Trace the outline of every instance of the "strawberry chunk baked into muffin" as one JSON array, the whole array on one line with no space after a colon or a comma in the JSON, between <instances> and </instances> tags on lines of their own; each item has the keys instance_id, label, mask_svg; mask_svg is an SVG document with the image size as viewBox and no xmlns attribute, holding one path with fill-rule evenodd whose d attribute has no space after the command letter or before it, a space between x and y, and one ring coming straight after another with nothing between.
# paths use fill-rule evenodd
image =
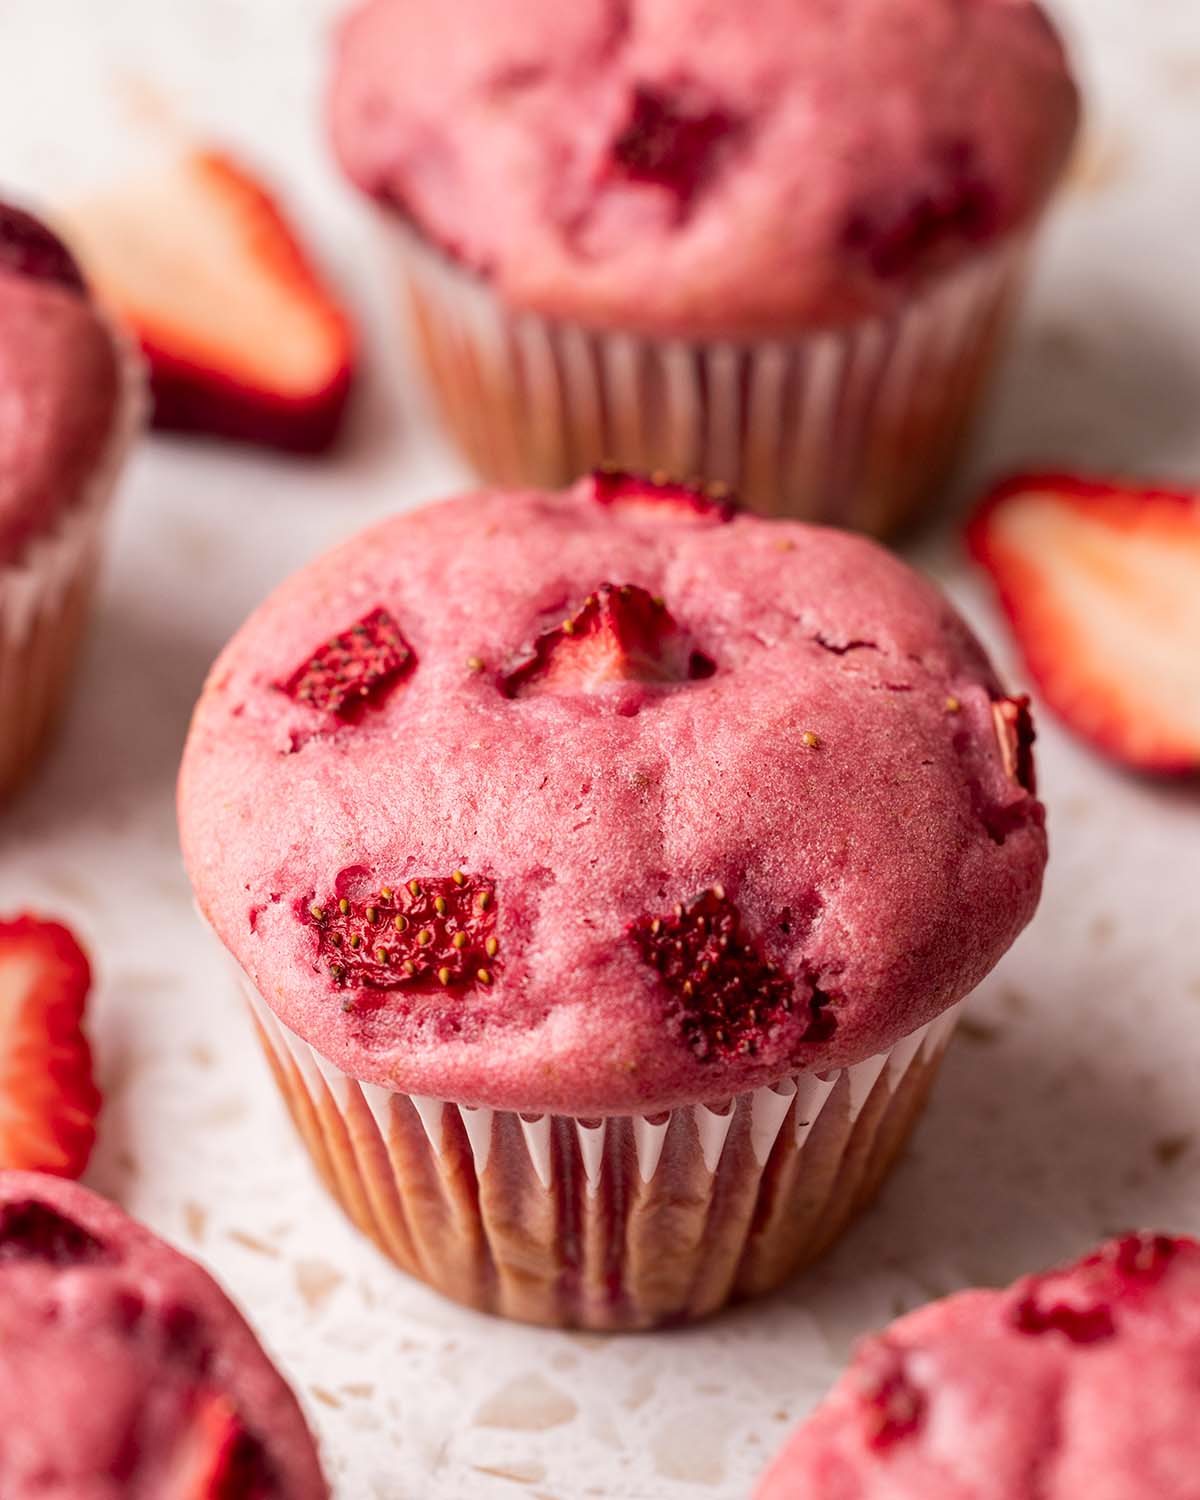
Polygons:
<instances>
[{"instance_id":1,"label":"strawberry chunk baked into muffin","mask_svg":"<svg viewBox=\"0 0 1200 1500\"><path fill-rule=\"evenodd\" d=\"M1034 912L1046 852L1024 704L1005 697L982 652L940 593L872 543L833 531L761 520L697 490L604 472L561 494L488 491L400 517L359 536L294 576L250 619L215 664L196 712L180 778L184 854L200 908L243 970L279 1080L322 1173L357 1222L406 1268L470 1304L537 1321L618 1328L694 1316L773 1285L823 1249L874 1190L915 1116L959 1001L986 974Z\"/></svg>"},{"instance_id":2,"label":"strawberry chunk baked into muffin","mask_svg":"<svg viewBox=\"0 0 1200 1500\"><path fill-rule=\"evenodd\" d=\"M1064 166L1076 127L1079 100L1058 38L1033 0L579 0L458 0L370 0L353 8L339 35L329 111L334 145L348 177L377 207L410 294L422 359L449 427L486 478L503 483L561 484L603 460L734 483L752 507L887 533L930 504L981 394L1020 281L1029 242Z\"/></svg>"},{"instance_id":3,"label":"strawberry chunk baked into muffin","mask_svg":"<svg viewBox=\"0 0 1200 1500\"><path fill-rule=\"evenodd\" d=\"M7 795L36 762L60 713L86 621L110 495L132 436L139 412L137 369L94 308L75 261L58 239L29 214L0 202L0 800Z\"/></svg>"},{"instance_id":4,"label":"strawberry chunk baked into muffin","mask_svg":"<svg viewBox=\"0 0 1200 1500\"><path fill-rule=\"evenodd\" d=\"M8 1500L329 1500L315 1448L296 1399L232 1304L208 1274L96 1194L59 1179L23 1172L0 1172L0 1493Z\"/></svg>"},{"instance_id":5,"label":"strawberry chunk baked into muffin","mask_svg":"<svg viewBox=\"0 0 1200 1500\"><path fill-rule=\"evenodd\" d=\"M1026 1278L1005 1291L969 1291L923 1307L866 1344L833 1392L792 1439L757 1491L757 1500L1196 1500L1200 1495L1200 1429L1195 1421L1200 1390L1200 1244L1191 1239L1137 1233L1110 1242L1069 1268Z\"/></svg>"}]
</instances>

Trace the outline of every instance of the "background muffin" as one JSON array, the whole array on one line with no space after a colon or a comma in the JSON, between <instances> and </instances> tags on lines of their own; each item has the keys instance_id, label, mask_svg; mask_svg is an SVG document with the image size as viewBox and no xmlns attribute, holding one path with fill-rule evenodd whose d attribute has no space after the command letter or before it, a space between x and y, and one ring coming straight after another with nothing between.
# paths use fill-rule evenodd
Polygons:
<instances>
[{"instance_id":1,"label":"background muffin","mask_svg":"<svg viewBox=\"0 0 1200 1500\"><path fill-rule=\"evenodd\" d=\"M36 762L61 710L90 604L108 502L139 415L139 371L94 308L74 260L58 240L25 212L0 203L0 798L4 797Z\"/></svg>"},{"instance_id":2,"label":"background muffin","mask_svg":"<svg viewBox=\"0 0 1200 1500\"><path fill-rule=\"evenodd\" d=\"M842 1381L781 1454L758 1491L758 1500L805 1500L850 1496L858 1500L1030 1500L1075 1500L1084 1495L1113 1500L1190 1500L1199 1492L1200 1442L1195 1423L1197 1368L1200 1361L1200 1243L1145 1233L1116 1239L1071 1267L1023 1279L1006 1291L968 1291L922 1308L863 1345Z\"/></svg>"},{"instance_id":3,"label":"background muffin","mask_svg":"<svg viewBox=\"0 0 1200 1500\"><path fill-rule=\"evenodd\" d=\"M1032 229L1060 172L1076 126L1077 98L1060 46L1038 6L979 0L773 0L751 7L705 0L637 0L632 4L438 5L432 0L367 0L343 26L334 73L331 112L334 143L348 175L385 210L409 285L424 362L450 426L485 476L505 482L561 482L604 460L733 482L754 507L887 532L929 503L956 449L996 351Z\"/></svg>"},{"instance_id":4,"label":"background muffin","mask_svg":"<svg viewBox=\"0 0 1200 1500\"><path fill-rule=\"evenodd\" d=\"M875 1187L910 1126L948 1031L948 1013L1006 949L1034 910L1046 851L1023 707L1004 698L981 651L939 593L875 546L847 535L743 516L697 492L602 474L564 495L493 492L438 506L378 526L300 572L257 612L216 662L193 722L179 786L184 855L200 907L246 973L281 1084L321 1169L359 1224L399 1261L456 1298L535 1321L632 1327L709 1312L732 1296L762 1291L823 1249Z\"/></svg>"},{"instance_id":5,"label":"background muffin","mask_svg":"<svg viewBox=\"0 0 1200 1500\"><path fill-rule=\"evenodd\" d=\"M0 1491L16 1500L31 1496L123 1500L324 1500L328 1493L300 1407L240 1315L209 1275L103 1199L74 1184L28 1172L0 1172L0 1410L5 1415L0 1443Z\"/></svg>"}]
</instances>

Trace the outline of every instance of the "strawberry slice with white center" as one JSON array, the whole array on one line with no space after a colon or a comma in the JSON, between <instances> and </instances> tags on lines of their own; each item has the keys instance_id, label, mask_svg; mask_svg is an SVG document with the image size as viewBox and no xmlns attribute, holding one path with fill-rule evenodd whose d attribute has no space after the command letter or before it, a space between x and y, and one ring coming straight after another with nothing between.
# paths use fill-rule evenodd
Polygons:
<instances>
[{"instance_id":1,"label":"strawberry slice with white center","mask_svg":"<svg viewBox=\"0 0 1200 1500\"><path fill-rule=\"evenodd\" d=\"M232 159L215 152L194 152L146 180L118 186L74 206L63 218L93 288L140 340L151 367L156 426L202 433L302 452L321 452L336 438L351 381L355 345L349 321L268 192Z\"/></svg>"},{"instance_id":2,"label":"strawberry slice with white center","mask_svg":"<svg viewBox=\"0 0 1200 1500\"><path fill-rule=\"evenodd\" d=\"M64 926L25 915L0 923L0 1168L35 1170L76 1178L84 1171L95 1141L95 1124L101 1100L93 1081L91 1051L81 1026L91 979L87 957Z\"/></svg>"},{"instance_id":3,"label":"strawberry slice with white center","mask_svg":"<svg viewBox=\"0 0 1200 1500\"><path fill-rule=\"evenodd\" d=\"M970 553L988 570L1033 678L1046 702L1074 732L1119 762L1146 771L1180 774L1200 770L1200 495L1124 485L1057 474L1029 474L1005 482L984 501L970 523L967 536Z\"/></svg>"}]
</instances>

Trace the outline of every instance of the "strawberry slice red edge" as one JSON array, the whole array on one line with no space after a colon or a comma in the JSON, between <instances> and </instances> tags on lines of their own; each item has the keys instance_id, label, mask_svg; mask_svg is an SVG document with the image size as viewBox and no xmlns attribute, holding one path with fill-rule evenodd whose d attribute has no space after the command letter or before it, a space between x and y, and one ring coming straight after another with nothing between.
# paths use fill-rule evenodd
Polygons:
<instances>
[{"instance_id":1,"label":"strawberry slice red edge","mask_svg":"<svg viewBox=\"0 0 1200 1500\"><path fill-rule=\"evenodd\" d=\"M13 952L41 966L14 1009L9 1008L0 989L0 1167L42 1171L73 1178L83 1174L95 1143L97 1117L103 1100L93 1078L91 1048L82 1026L92 976L89 960L72 933L62 924L27 913L0 922L0 970ZM15 1048L29 1046L35 1058L44 1049L44 1072L19 1074ZM29 1145L41 1135L40 1147Z\"/></svg>"}]
</instances>

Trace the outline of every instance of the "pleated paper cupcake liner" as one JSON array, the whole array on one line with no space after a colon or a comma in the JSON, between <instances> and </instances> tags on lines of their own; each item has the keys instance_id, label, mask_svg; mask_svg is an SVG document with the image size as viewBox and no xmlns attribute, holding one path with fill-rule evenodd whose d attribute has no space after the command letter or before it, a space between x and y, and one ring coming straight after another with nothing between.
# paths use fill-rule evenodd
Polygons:
<instances>
[{"instance_id":1,"label":"pleated paper cupcake liner","mask_svg":"<svg viewBox=\"0 0 1200 1500\"><path fill-rule=\"evenodd\" d=\"M244 975L240 976L277 1082L320 1175L354 1223L401 1267L448 1297L480 1310L543 1325L609 1330L647 1328L705 1317L729 1302L769 1291L823 1252L874 1194L916 1122L956 1020L957 1007L876 1057L832 1074L798 1074L727 1100L650 1115L587 1119L472 1108L422 1096L397 1093L345 1075L281 1023Z\"/></svg>"},{"instance_id":2,"label":"pleated paper cupcake liner","mask_svg":"<svg viewBox=\"0 0 1200 1500\"><path fill-rule=\"evenodd\" d=\"M0 566L0 802L4 801L35 767L44 753L64 708L91 606L114 493L128 455L143 422L146 406L144 374L139 356L122 343L123 388L111 438L83 494L68 505L52 530L34 539L15 563Z\"/></svg>"},{"instance_id":3,"label":"pleated paper cupcake liner","mask_svg":"<svg viewBox=\"0 0 1200 1500\"><path fill-rule=\"evenodd\" d=\"M1027 260L1027 237L1016 238L943 276L894 316L804 335L741 342L657 337L600 329L507 309L484 281L455 264L409 229L386 221L411 309L419 350L446 425L483 477L498 484L559 486L606 462L636 470L727 482L754 510L887 535L933 507L964 439L1002 342Z\"/></svg>"}]
</instances>

